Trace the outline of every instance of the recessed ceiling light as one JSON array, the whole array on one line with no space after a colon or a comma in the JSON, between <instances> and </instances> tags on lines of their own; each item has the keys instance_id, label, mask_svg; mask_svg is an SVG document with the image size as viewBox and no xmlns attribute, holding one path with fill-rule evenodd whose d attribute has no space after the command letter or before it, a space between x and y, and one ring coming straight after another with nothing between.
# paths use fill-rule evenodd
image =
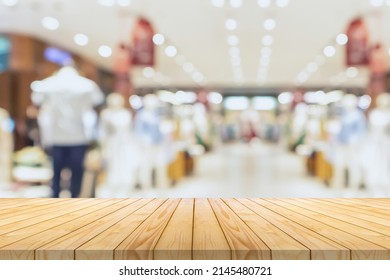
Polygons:
<instances>
[{"instance_id":1,"label":"recessed ceiling light","mask_svg":"<svg viewBox=\"0 0 390 280\"><path fill-rule=\"evenodd\" d=\"M228 43L229 45L234 46L238 45L239 41L238 37L234 35L230 35L228 38Z\"/></svg>"},{"instance_id":2,"label":"recessed ceiling light","mask_svg":"<svg viewBox=\"0 0 390 280\"><path fill-rule=\"evenodd\" d=\"M269 35L267 35L263 37L262 42L264 46L269 46L273 44L273 37Z\"/></svg>"},{"instance_id":3,"label":"recessed ceiling light","mask_svg":"<svg viewBox=\"0 0 390 280\"><path fill-rule=\"evenodd\" d=\"M186 62L186 58L182 55L177 55L175 59L176 63L181 66Z\"/></svg>"},{"instance_id":4,"label":"recessed ceiling light","mask_svg":"<svg viewBox=\"0 0 390 280\"><path fill-rule=\"evenodd\" d=\"M164 44L165 40L165 37L161 34L156 34L153 36L153 40L154 44L159 45L160 45Z\"/></svg>"},{"instance_id":5,"label":"recessed ceiling light","mask_svg":"<svg viewBox=\"0 0 390 280\"><path fill-rule=\"evenodd\" d=\"M168 45L165 49L165 54L169 57L173 57L177 55L177 51L176 47L175 47L171 45L169 47Z\"/></svg>"},{"instance_id":6,"label":"recessed ceiling light","mask_svg":"<svg viewBox=\"0 0 390 280\"><path fill-rule=\"evenodd\" d=\"M103 6L107 7L111 7L115 5L115 0L98 0L98 3Z\"/></svg>"},{"instance_id":7,"label":"recessed ceiling light","mask_svg":"<svg viewBox=\"0 0 390 280\"><path fill-rule=\"evenodd\" d=\"M123 7L128 6L131 4L131 0L117 0L117 3L118 5Z\"/></svg>"},{"instance_id":8,"label":"recessed ceiling light","mask_svg":"<svg viewBox=\"0 0 390 280\"><path fill-rule=\"evenodd\" d=\"M103 45L99 47L98 51L99 55L105 58L107 58L111 56L112 54L112 50L109 46L105 45Z\"/></svg>"},{"instance_id":9,"label":"recessed ceiling light","mask_svg":"<svg viewBox=\"0 0 390 280\"><path fill-rule=\"evenodd\" d=\"M312 62L308 64L307 70L311 73L313 73L317 71L318 69L318 65L316 63Z\"/></svg>"},{"instance_id":10,"label":"recessed ceiling light","mask_svg":"<svg viewBox=\"0 0 390 280\"><path fill-rule=\"evenodd\" d=\"M234 8L238 8L242 6L243 2L242 0L230 0L230 5Z\"/></svg>"},{"instance_id":11,"label":"recessed ceiling light","mask_svg":"<svg viewBox=\"0 0 390 280\"><path fill-rule=\"evenodd\" d=\"M192 72L194 69L194 67L192 63L188 62L187 62L183 64L183 70L188 73Z\"/></svg>"},{"instance_id":12,"label":"recessed ceiling light","mask_svg":"<svg viewBox=\"0 0 390 280\"><path fill-rule=\"evenodd\" d=\"M2 0L2 2L5 6L12 7L17 5L19 1L17 0Z\"/></svg>"},{"instance_id":13,"label":"recessed ceiling light","mask_svg":"<svg viewBox=\"0 0 390 280\"><path fill-rule=\"evenodd\" d=\"M153 68L151 67L145 67L143 70L143 75L147 78L152 78L154 76L155 72Z\"/></svg>"},{"instance_id":14,"label":"recessed ceiling light","mask_svg":"<svg viewBox=\"0 0 390 280\"><path fill-rule=\"evenodd\" d=\"M370 4L375 7L379 7L383 5L384 5L384 0L370 0Z\"/></svg>"},{"instance_id":15,"label":"recessed ceiling light","mask_svg":"<svg viewBox=\"0 0 390 280\"><path fill-rule=\"evenodd\" d=\"M343 45L347 44L348 40L348 36L345 34L339 34L336 38L336 40L337 44L342 45Z\"/></svg>"},{"instance_id":16,"label":"recessed ceiling light","mask_svg":"<svg viewBox=\"0 0 390 280\"><path fill-rule=\"evenodd\" d=\"M346 72L347 77L352 78L354 78L358 76L358 69L354 67L349 67Z\"/></svg>"},{"instance_id":17,"label":"recessed ceiling light","mask_svg":"<svg viewBox=\"0 0 390 280\"><path fill-rule=\"evenodd\" d=\"M288 6L289 2L289 0L276 0L276 4L277 6L283 8L281 7L285 7Z\"/></svg>"},{"instance_id":18,"label":"recessed ceiling light","mask_svg":"<svg viewBox=\"0 0 390 280\"><path fill-rule=\"evenodd\" d=\"M212 2L213 6L218 7L223 7L225 3L225 1L223 0L212 0Z\"/></svg>"},{"instance_id":19,"label":"recessed ceiling light","mask_svg":"<svg viewBox=\"0 0 390 280\"><path fill-rule=\"evenodd\" d=\"M274 28L275 30L276 25L276 21L273 19L268 19L264 21L264 28L269 31L273 30Z\"/></svg>"},{"instance_id":20,"label":"recessed ceiling light","mask_svg":"<svg viewBox=\"0 0 390 280\"><path fill-rule=\"evenodd\" d=\"M41 22L43 26L44 27L49 30L57 30L59 28L60 24L58 20L56 18L52 17L44 17Z\"/></svg>"},{"instance_id":21,"label":"recessed ceiling light","mask_svg":"<svg viewBox=\"0 0 390 280\"><path fill-rule=\"evenodd\" d=\"M74 36L74 41L77 45L84 46L88 44L89 40L87 36L85 34L79 33Z\"/></svg>"},{"instance_id":22,"label":"recessed ceiling light","mask_svg":"<svg viewBox=\"0 0 390 280\"><path fill-rule=\"evenodd\" d=\"M272 49L269 47L263 47L261 50L261 56L266 57L270 57L272 54Z\"/></svg>"},{"instance_id":23,"label":"recessed ceiling light","mask_svg":"<svg viewBox=\"0 0 390 280\"><path fill-rule=\"evenodd\" d=\"M258 0L258 5L263 8L269 7L271 3L271 1L269 0Z\"/></svg>"},{"instance_id":24,"label":"recessed ceiling light","mask_svg":"<svg viewBox=\"0 0 390 280\"><path fill-rule=\"evenodd\" d=\"M324 55L328 57L333 57L336 53L336 49L332 46L328 46L324 48Z\"/></svg>"},{"instance_id":25,"label":"recessed ceiling light","mask_svg":"<svg viewBox=\"0 0 390 280\"><path fill-rule=\"evenodd\" d=\"M235 30L237 27L237 21L233 19L227 19L225 22L225 27L229 30Z\"/></svg>"}]
</instances>

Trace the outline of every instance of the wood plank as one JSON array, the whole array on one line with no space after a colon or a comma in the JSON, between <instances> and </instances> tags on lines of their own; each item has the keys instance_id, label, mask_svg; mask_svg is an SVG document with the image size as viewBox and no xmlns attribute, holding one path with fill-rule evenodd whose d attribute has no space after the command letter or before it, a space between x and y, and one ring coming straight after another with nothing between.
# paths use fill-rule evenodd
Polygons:
<instances>
[{"instance_id":1,"label":"wood plank","mask_svg":"<svg viewBox=\"0 0 390 280\"><path fill-rule=\"evenodd\" d=\"M35 251L35 258L42 260L71 260L75 259L75 250L98 235L114 226L118 222L128 217L133 213L153 200L151 199L140 199L117 211L107 215L81 228L79 228L69 234L59 238L52 242L46 244L42 246Z\"/></svg>"},{"instance_id":2,"label":"wood plank","mask_svg":"<svg viewBox=\"0 0 390 280\"><path fill-rule=\"evenodd\" d=\"M221 228L212 208L207 199L195 199L194 219L193 240L193 259L198 260L228 260L232 259L231 250L229 245Z\"/></svg>"},{"instance_id":3,"label":"wood plank","mask_svg":"<svg viewBox=\"0 0 390 280\"><path fill-rule=\"evenodd\" d=\"M13 208L27 206L32 204L36 204L43 203L41 204L49 203L49 200L51 200L46 198L38 199L11 199L0 198L0 210L7 209L11 209ZM0 214L1 216L1 212Z\"/></svg>"},{"instance_id":4,"label":"wood plank","mask_svg":"<svg viewBox=\"0 0 390 280\"><path fill-rule=\"evenodd\" d=\"M11 217L6 219L0 220L0 235L6 234L11 232L37 224L60 216L64 214L70 213L76 210L86 208L84 207L90 206L104 202L104 200L100 200L80 201L82 200L73 202L70 200L59 205L51 205L51 207L47 209L40 209L36 211L31 211L31 216L27 213L25 214L19 215L13 218Z\"/></svg>"},{"instance_id":5,"label":"wood plank","mask_svg":"<svg viewBox=\"0 0 390 280\"><path fill-rule=\"evenodd\" d=\"M338 220L340 219L335 218L332 212L322 211L322 213L318 213L317 207L311 208L306 205L297 203L295 205L286 201L278 200L272 200L271 202L275 204L293 211L310 218L316 219L316 220L328 225L335 227L350 234L366 240L388 249L390 249L390 236L385 235L374 231L368 228L367 224L363 224L360 226L353 224L348 221Z\"/></svg>"},{"instance_id":6,"label":"wood plank","mask_svg":"<svg viewBox=\"0 0 390 280\"><path fill-rule=\"evenodd\" d=\"M119 246L122 241L132 233L158 208L167 200L165 199L155 199L138 210L131 215L120 221L105 231L95 237L83 245L76 249L75 256L77 260L114 260L114 249Z\"/></svg>"},{"instance_id":7,"label":"wood plank","mask_svg":"<svg viewBox=\"0 0 390 280\"><path fill-rule=\"evenodd\" d=\"M159 260L192 260L192 244L193 226L194 204L194 199L182 199L160 238L154 250L154 259Z\"/></svg>"},{"instance_id":8,"label":"wood plank","mask_svg":"<svg viewBox=\"0 0 390 280\"><path fill-rule=\"evenodd\" d=\"M346 211L340 212L335 210L327 205L323 205L319 203L310 200L304 199L306 200L284 200L284 202L303 207L310 210L336 218L339 220L347 222L354 225L360 226L385 235L390 236L390 227L383 225L370 221L364 220L354 216L344 214Z\"/></svg>"},{"instance_id":9,"label":"wood plank","mask_svg":"<svg viewBox=\"0 0 390 280\"><path fill-rule=\"evenodd\" d=\"M332 240L313 231L303 226L295 221L268 209L251 200L245 199L238 199L238 201L250 209L258 215L276 226L287 234L291 236L306 247L310 249L311 253L311 259L316 260L338 260L349 259L351 258L349 249Z\"/></svg>"},{"instance_id":10,"label":"wood plank","mask_svg":"<svg viewBox=\"0 0 390 280\"><path fill-rule=\"evenodd\" d=\"M83 214L76 218L68 222L64 222L59 225L38 233L37 234L33 234L28 237L6 246L2 247L1 251L5 254L7 251L9 259L35 259L35 250L40 247L46 244L69 234L94 222L95 221L121 209L136 201L127 199L128 200L107 200L107 205L99 205L94 209L91 207L87 212L86 208L82 210Z\"/></svg>"},{"instance_id":11,"label":"wood plank","mask_svg":"<svg viewBox=\"0 0 390 280\"><path fill-rule=\"evenodd\" d=\"M367 210L359 207L356 207L356 205L352 206L347 206L322 200L312 200L321 205L329 205L327 206L338 211L346 214L353 217L357 217L363 220L370 221L387 226L390 226L390 221L389 216L390 215L381 213L376 209L371 209Z\"/></svg>"},{"instance_id":12,"label":"wood plank","mask_svg":"<svg viewBox=\"0 0 390 280\"><path fill-rule=\"evenodd\" d=\"M386 217L390 216L390 207L386 208L384 207L386 206L380 207L378 207L370 203L363 204L357 200L343 199L335 199L333 200L322 200L322 202L335 203L339 206L343 206L356 207L361 210L366 210L367 213L373 213L373 211L376 213L380 213L384 215ZM309 201L318 201L312 199Z\"/></svg>"},{"instance_id":13,"label":"wood plank","mask_svg":"<svg viewBox=\"0 0 390 280\"><path fill-rule=\"evenodd\" d=\"M343 201L353 202L356 206L358 206L363 205L372 207L376 209L390 210L390 203L388 204L384 204L376 203L375 201L364 199L343 199Z\"/></svg>"},{"instance_id":14,"label":"wood plank","mask_svg":"<svg viewBox=\"0 0 390 280\"><path fill-rule=\"evenodd\" d=\"M230 208L219 199L209 199L210 204L212 207L223 231L232 251L232 259L241 260L271 260L271 253L269 248Z\"/></svg>"},{"instance_id":15,"label":"wood plank","mask_svg":"<svg viewBox=\"0 0 390 280\"><path fill-rule=\"evenodd\" d=\"M258 199L254 199L253 201L298 223L317 233L335 241L351 250L351 258L355 260L379 259L384 260L390 259L390 250L355 236L350 233L342 231L335 227L327 225L320 221L307 217L288 209L279 206L266 200Z\"/></svg>"},{"instance_id":16,"label":"wood plank","mask_svg":"<svg viewBox=\"0 0 390 280\"><path fill-rule=\"evenodd\" d=\"M292 237L255 213L234 199L222 199L251 229L271 250L271 256L273 260L310 260L310 250Z\"/></svg>"},{"instance_id":17,"label":"wood plank","mask_svg":"<svg viewBox=\"0 0 390 280\"><path fill-rule=\"evenodd\" d=\"M149 217L129 236L114 250L114 258L117 260L154 260L154 253L153 251L171 217L175 211L181 199L170 199L161 206Z\"/></svg>"},{"instance_id":18,"label":"wood plank","mask_svg":"<svg viewBox=\"0 0 390 280\"><path fill-rule=\"evenodd\" d=\"M4 247L33 235L37 234L46 230L76 219L99 209L106 205L110 205L117 202L119 200L106 200L100 203L96 203L95 201L91 200L89 204L85 202L85 205L71 208L63 212L54 218L39 223L35 223L33 226L27 227L1 235L0 244L0 259L10 259L17 258L20 256L24 256L24 251L16 252L10 252L7 250L3 250ZM32 259L35 257L32 255L28 255L28 259Z\"/></svg>"},{"instance_id":19,"label":"wood plank","mask_svg":"<svg viewBox=\"0 0 390 280\"><path fill-rule=\"evenodd\" d=\"M14 207L6 209L1 210L0 217L1 224L4 224L5 220L11 218L13 218L11 220L15 221L17 216L23 215L25 216L32 217L34 212L47 209L52 208L54 205L59 207L59 206L64 204L67 203L76 203L69 200L60 200L56 202L56 201L52 200L48 200L43 202L33 203L26 205L19 205L21 206L15 205ZM81 200L80 203L82 203Z\"/></svg>"}]
</instances>

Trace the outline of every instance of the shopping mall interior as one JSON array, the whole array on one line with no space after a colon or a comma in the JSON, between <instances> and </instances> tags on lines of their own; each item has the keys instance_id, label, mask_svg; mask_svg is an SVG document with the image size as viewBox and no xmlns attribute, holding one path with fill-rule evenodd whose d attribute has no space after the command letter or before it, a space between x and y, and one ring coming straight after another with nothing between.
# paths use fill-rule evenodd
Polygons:
<instances>
[{"instance_id":1,"label":"shopping mall interior","mask_svg":"<svg viewBox=\"0 0 390 280\"><path fill-rule=\"evenodd\" d=\"M185 0L82 0L0 0L0 198L91 197L390 197L390 14L390 0Z\"/></svg>"}]
</instances>

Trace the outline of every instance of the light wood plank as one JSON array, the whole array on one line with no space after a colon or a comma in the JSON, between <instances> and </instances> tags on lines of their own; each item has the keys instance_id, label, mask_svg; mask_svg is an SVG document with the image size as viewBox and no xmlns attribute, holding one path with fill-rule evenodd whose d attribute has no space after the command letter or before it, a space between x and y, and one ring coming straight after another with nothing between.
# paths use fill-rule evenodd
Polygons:
<instances>
[{"instance_id":1,"label":"light wood plank","mask_svg":"<svg viewBox=\"0 0 390 280\"><path fill-rule=\"evenodd\" d=\"M104 200L92 200L88 201L76 201L72 203L71 201L66 202L57 206L53 205L47 209L42 209L35 211L31 211L31 215L27 214L20 215L13 218L8 218L0 221L0 235L6 234L20 229L35 225L48 220L61 216L61 215L70 213L83 208L104 202ZM0 244L1 246L1 239Z\"/></svg>"},{"instance_id":2,"label":"light wood plank","mask_svg":"<svg viewBox=\"0 0 390 280\"><path fill-rule=\"evenodd\" d=\"M114 260L114 249L119 246L121 242L131 234L137 228L158 208L167 200L165 199L155 199L138 210L131 215L120 221L105 231L95 237L83 245L76 249L75 256L77 260Z\"/></svg>"},{"instance_id":3,"label":"light wood plank","mask_svg":"<svg viewBox=\"0 0 390 280\"><path fill-rule=\"evenodd\" d=\"M89 211L83 210L83 215L72 220L30 236L7 246L1 248L2 252L8 251L11 259L16 259L25 256L26 259L30 259L31 255L35 259L35 250L40 247L61 237L69 235L76 230L84 227L92 223L98 219L117 211L127 206L135 201L132 200L112 200L106 205L100 205L93 211ZM16 251L20 251L17 257L11 253Z\"/></svg>"},{"instance_id":4,"label":"light wood plank","mask_svg":"<svg viewBox=\"0 0 390 280\"><path fill-rule=\"evenodd\" d=\"M271 250L271 256L273 260L310 260L310 250L306 247L274 225L256 214L236 200L234 199L222 199L251 229Z\"/></svg>"},{"instance_id":5,"label":"light wood plank","mask_svg":"<svg viewBox=\"0 0 390 280\"><path fill-rule=\"evenodd\" d=\"M207 260L211 259L224 260L232 259L231 250L229 245L221 228L212 208L211 207L207 199L196 199L195 202L194 218L193 241L193 259L198 260Z\"/></svg>"},{"instance_id":6,"label":"light wood plank","mask_svg":"<svg viewBox=\"0 0 390 280\"><path fill-rule=\"evenodd\" d=\"M269 248L236 214L219 199L209 199L211 205L223 231L232 251L232 259L241 260L248 260L252 259L259 260L267 260L271 259L271 253Z\"/></svg>"},{"instance_id":7,"label":"light wood plank","mask_svg":"<svg viewBox=\"0 0 390 280\"><path fill-rule=\"evenodd\" d=\"M14 251L14 252L4 249L3 248L11 244L29 237L49 229L57 226L74 220L95 211L105 206L110 205L117 202L119 200L106 200L101 203L97 203L93 201L90 201L90 205L81 206L72 208L66 212L63 212L62 215L58 216L55 218L41 222L29 227L23 228L19 230L13 231L9 233L1 235L0 244L0 259L16 259L27 256L21 259L34 259L34 254L25 254L26 252L24 250L20 251Z\"/></svg>"},{"instance_id":8,"label":"light wood plank","mask_svg":"<svg viewBox=\"0 0 390 280\"><path fill-rule=\"evenodd\" d=\"M317 233L335 241L351 250L351 258L355 260L377 259L382 260L390 259L390 250L372 243L343 231L335 227L326 225L320 221L304 216L300 214L267 201L259 199L255 199L254 201L265 207L298 223Z\"/></svg>"},{"instance_id":9,"label":"light wood plank","mask_svg":"<svg viewBox=\"0 0 390 280\"><path fill-rule=\"evenodd\" d=\"M320 235L313 231L286 217L285 217L258 204L253 201L246 199L238 199L238 201L266 220L273 224L286 233L311 250L311 259L316 260L338 260L349 259L351 258L349 249L331 240L324 236Z\"/></svg>"},{"instance_id":10,"label":"light wood plank","mask_svg":"<svg viewBox=\"0 0 390 280\"><path fill-rule=\"evenodd\" d=\"M272 200L272 203L288 209L303 215L310 218L316 219L316 220L333 227L335 227L350 234L366 240L383 247L390 249L390 236L384 235L369 229L368 230L367 224L363 224L363 226L358 226L348 222L340 220L335 217L332 212L322 211L324 213L319 213L315 206L313 210L313 208L307 207L307 205L297 203L294 205L285 201L277 200Z\"/></svg>"},{"instance_id":11,"label":"light wood plank","mask_svg":"<svg viewBox=\"0 0 390 280\"><path fill-rule=\"evenodd\" d=\"M154 250L154 259L159 260L192 260L192 242L193 226L194 204L194 199L182 199L160 238Z\"/></svg>"},{"instance_id":12,"label":"light wood plank","mask_svg":"<svg viewBox=\"0 0 390 280\"><path fill-rule=\"evenodd\" d=\"M153 251L159 239L171 217L179 203L181 199L172 199L167 201L161 206L149 217L129 236L114 250L114 258L117 260L150 260L154 259Z\"/></svg>"},{"instance_id":13,"label":"light wood plank","mask_svg":"<svg viewBox=\"0 0 390 280\"><path fill-rule=\"evenodd\" d=\"M71 260L75 259L75 250L98 235L114 226L115 224L128 217L133 213L153 200L151 199L142 199L128 205L117 211L107 215L81 228L79 228L69 234L63 236L52 242L46 244L35 251L35 258L42 260Z\"/></svg>"}]
</instances>

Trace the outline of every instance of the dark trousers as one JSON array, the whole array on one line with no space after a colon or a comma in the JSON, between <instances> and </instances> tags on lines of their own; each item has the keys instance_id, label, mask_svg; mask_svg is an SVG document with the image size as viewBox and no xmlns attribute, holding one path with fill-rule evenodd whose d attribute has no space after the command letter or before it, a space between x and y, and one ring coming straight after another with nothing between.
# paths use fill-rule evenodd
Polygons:
<instances>
[{"instance_id":1,"label":"dark trousers","mask_svg":"<svg viewBox=\"0 0 390 280\"><path fill-rule=\"evenodd\" d=\"M79 196L81 189L82 180L84 171L83 164L84 159L87 149L87 145L79 145L77 146L53 146L51 150L53 161L53 165L54 173L52 185L53 195L54 198L58 198L61 190L60 182L61 180L61 173L64 168L69 168L72 174L70 187L71 189L71 195L73 199Z\"/></svg>"}]
</instances>

